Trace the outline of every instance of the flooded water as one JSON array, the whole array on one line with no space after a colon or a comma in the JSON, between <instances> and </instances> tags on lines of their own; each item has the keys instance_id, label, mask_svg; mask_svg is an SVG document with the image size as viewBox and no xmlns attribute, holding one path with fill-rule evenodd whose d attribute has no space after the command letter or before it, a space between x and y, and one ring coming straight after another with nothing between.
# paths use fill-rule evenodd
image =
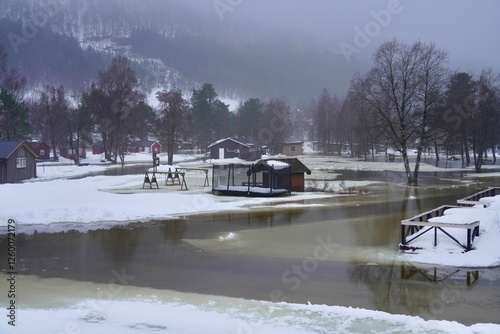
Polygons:
<instances>
[{"instance_id":1,"label":"flooded water","mask_svg":"<svg viewBox=\"0 0 500 334\"><path fill-rule=\"evenodd\" d=\"M495 179L474 180L468 183L448 181L455 175L422 175L421 184L418 188L408 188L401 183L402 175L398 173L335 171L348 180L369 179L389 182L368 186L369 194L337 197L313 201L321 206L299 208L267 207L257 211L224 213L193 216L180 219L132 224L114 228L83 233L73 231L51 234L20 235L17 241L19 272L23 275L35 275L41 278L62 278L83 282L108 283L113 271L125 273L133 278L129 284L133 286L261 300L349 306L400 314L417 315L427 319L455 320L465 324L484 322L497 323L500 312L500 268L484 269L439 268L401 263L396 260L400 238L400 220L418 213L445 204L454 204L457 199L481 190ZM4 238L0 243L0 254L6 254ZM6 270L3 260L1 270Z\"/></svg>"}]
</instances>

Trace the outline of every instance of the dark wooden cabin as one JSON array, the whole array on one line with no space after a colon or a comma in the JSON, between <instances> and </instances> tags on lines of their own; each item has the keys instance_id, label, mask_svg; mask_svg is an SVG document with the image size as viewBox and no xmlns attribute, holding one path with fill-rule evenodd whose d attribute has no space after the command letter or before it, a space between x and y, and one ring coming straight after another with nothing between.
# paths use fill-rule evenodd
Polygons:
<instances>
[{"instance_id":1,"label":"dark wooden cabin","mask_svg":"<svg viewBox=\"0 0 500 334\"><path fill-rule=\"evenodd\" d=\"M261 148L258 144L246 138L242 137L234 137L222 139L208 146L208 148L210 151L210 159L226 159L237 158L248 161L252 161L260 159L262 155Z\"/></svg>"},{"instance_id":2,"label":"dark wooden cabin","mask_svg":"<svg viewBox=\"0 0 500 334\"><path fill-rule=\"evenodd\" d=\"M36 160L38 157L36 153L27 141L2 141L0 144L0 184L11 183L16 183L36 177Z\"/></svg>"}]
</instances>

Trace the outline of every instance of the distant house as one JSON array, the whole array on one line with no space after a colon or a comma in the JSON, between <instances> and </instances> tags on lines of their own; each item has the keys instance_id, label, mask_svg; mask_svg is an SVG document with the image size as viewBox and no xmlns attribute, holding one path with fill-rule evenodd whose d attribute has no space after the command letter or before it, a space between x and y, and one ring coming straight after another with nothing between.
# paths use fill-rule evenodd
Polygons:
<instances>
[{"instance_id":1,"label":"distant house","mask_svg":"<svg viewBox=\"0 0 500 334\"><path fill-rule=\"evenodd\" d=\"M151 153L155 152L157 153L161 153L161 146L157 141L145 140L137 140L139 141L134 141L129 144L128 148L128 152L131 153L140 153L142 152L147 153Z\"/></svg>"},{"instance_id":2,"label":"distant house","mask_svg":"<svg viewBox=\"0 0 500 334\"><path fill-rule=\"evenodd\" d=\"M260 159L262 155L261 148L258 144L246 138L240 137L234 137L222 139L208 146L208 148L210 151L210 159L223 159L238 158L249 161L256 160Z\"/></svg>"},{"instance_id":3,"label":"distant house","mask_svg":"<svg viewBox=\"0 0 500 334\"><path fill-rule=\"evenodd\" d=\"M303 155L304 152L303 147L304 142L302 141L290 141L292 142L287 142L283 143L283 149L282 153L286 155L287 156L294 156Z\"/></svg>"},{"instance_id":4,"label":"distant house","mask_svg":"<svg viewBox=\"0 0 500 334\"><path fill-rule=\"evenodd\" d=\"M25 141L5 141L0 143L0 184L11 183L17 183L23 180L34 178L36 177L36 160L38 157L32 146Z\"/></svg>"},{"instance_id":5,"label":"distant house","mask_svg":"<svg viewBox=\"0 0 500 334\"><path fill-rule=\"evenodd\" d=\"M304 173L311 175L311 170L306 167L298 158L274 158L271 160L266 160L266 164L272 165L272 161L278 161L290 165L291 169L291 183L290 187L291 191L298 192L304 192L305 186L305 177Z\"/></svg>"},{"instance_id":6,"label":"distant house","mask_svg":"<svg viewBox=\"0 0 500 334\"><path fill-rule=\"evenodd\" d=\"M37 155L39 160L49 160L50 158L50 149L49 145L44 142L31 141L33 142L28 142L33 149Z\"/></svg>"},{"instance_id":7,"label":"distant house","mask_svg":"<svg viewBox=\"0 0 500 334\"><path fill-rule=\"evenodd\" d=\"M100 155L105 153L105 149L104 145L102 141L98 141L100 142L96 142L92 147L92 154L95 155Z\"/></svg>"},{"instance_id":8,"label":"distant house","mask_svg":"<svg viewBox=\"0 0 500 334\"><path fill-rule=\"evenodd\" d=\"M59 149L59 155L64 158L74 160L75 155L77 150L72 149L68 147L63 147ZM79 158L85 159L86 157L86 147L85 145L81 145L81 146L78 153L79 154Z\"/></svg>"}]
</instances>

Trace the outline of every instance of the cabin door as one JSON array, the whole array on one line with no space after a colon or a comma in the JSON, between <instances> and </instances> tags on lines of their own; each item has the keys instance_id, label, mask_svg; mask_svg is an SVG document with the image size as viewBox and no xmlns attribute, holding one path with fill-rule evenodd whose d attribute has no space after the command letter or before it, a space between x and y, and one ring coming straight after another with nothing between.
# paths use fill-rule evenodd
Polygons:
<instances>
[{"instance_id":1,"label":"cabin door","mask_svg":"<svg viewBox=\"0 0 500 334\"><path fill-rule=\"evenodd\" d=\"M225 158L224 154L225 150L224 148L219 148L219 159L225 159Z\"/></svg>"}]
</instances>

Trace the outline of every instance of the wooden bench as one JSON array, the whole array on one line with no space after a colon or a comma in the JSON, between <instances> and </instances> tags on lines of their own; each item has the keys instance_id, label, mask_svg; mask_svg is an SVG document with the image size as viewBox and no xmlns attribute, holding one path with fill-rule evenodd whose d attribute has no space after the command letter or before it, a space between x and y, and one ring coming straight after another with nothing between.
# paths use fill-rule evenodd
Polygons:
<instances>
[{"instance_id":1,"label":"wooden bench","mask_svg":"<svg viewBox=\"0 0 500 334\"><path fill-rule=\"evenodd\" d=\"M210 186L209 181L208 175L209 173L209 168L191 167L176 167L175 171L178 172L183 172L191 170L198 171L203 171L205 174L204 187L206 186Z\"/></svg>"},{"instance_id":2,"label":"wooden bench","mask_svg":"<svg viewBox=\"0 0 500 334\"><path fill-rule=\"evenodd\" d=\"M145 174L145 176L142 189L143 188L144 189L146 184L149 184L150 189L153 189L153 185L154 183L159 190L159 186L157 180L156 174L164 174L165 176L165 185L169 187L169 180L171 180L172 184L170 185L175 185L175 179L177 179L181 188L180 190L188 190L188 188L185 179L185 173L181 172L170 172L172 171L164 172L160 172L156 171L158 172L151 172L152 175L150 179L148 171Z\"/></svg>"}]
</instances>

